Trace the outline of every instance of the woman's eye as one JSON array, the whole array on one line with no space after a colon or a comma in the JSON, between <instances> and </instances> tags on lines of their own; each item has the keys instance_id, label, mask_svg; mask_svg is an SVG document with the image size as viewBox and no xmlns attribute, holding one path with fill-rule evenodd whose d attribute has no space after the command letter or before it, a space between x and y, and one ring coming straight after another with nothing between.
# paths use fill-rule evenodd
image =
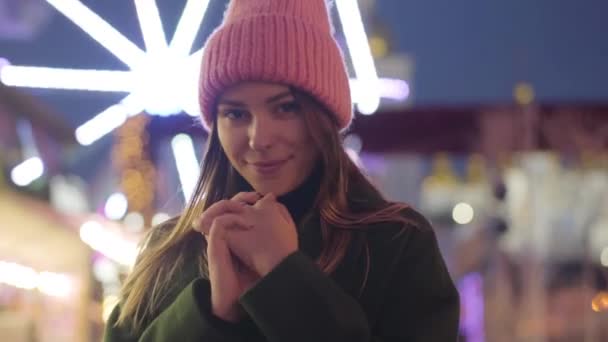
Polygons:
<instances>
[{"instance_id":1,"label":"woman's eye","mask_svg":"<svg viewBox=\"0 0 608 342\"><path fill-rule=\"evenodd\" d=\"M300 105L296 102L295 101L293 102L289 102L281 104L278 107L278 111L282 113L294 113L299 112L300 108L301 109Z\"/></svg>"},{"instance_id":2,"label":"woman's eye","mask_svg":"<svg viewBox=\"0 0 608 342\"><path fill-rule=\"evenodd\" d=\"M237 120L242 119L245 115L246 114L244 111L235 109L230 109L232 110L228 110L222 111L222 116L232 120Z\"/></svg>"}]
</instances>

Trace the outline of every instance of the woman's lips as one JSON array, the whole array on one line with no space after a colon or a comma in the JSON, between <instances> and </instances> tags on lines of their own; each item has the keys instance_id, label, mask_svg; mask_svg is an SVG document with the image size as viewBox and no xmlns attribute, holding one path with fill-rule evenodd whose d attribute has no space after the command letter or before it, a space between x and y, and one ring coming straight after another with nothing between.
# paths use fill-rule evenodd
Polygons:
<instances>
[{"instance_id":1,"label":"woman's lips","mask_svg":"<svg viewBox=\"0 0 608 342\"><path fill-rule=\"evenodd\" d=\"M250 164L254 169L258 173L264 175L271 175L277 173L281 168L289 159L288 157L287 159L268 161L259 162L251 163Z\"/></svg>"}]
</instances>

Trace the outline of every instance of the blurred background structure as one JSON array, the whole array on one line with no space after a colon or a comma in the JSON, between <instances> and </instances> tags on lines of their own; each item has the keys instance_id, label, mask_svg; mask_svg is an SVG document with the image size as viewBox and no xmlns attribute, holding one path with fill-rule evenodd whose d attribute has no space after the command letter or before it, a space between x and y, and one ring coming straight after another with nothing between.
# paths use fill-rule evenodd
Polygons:
<instances>
[{"instance_id":1,"label":"blurred background structure","mask_svg":"<svg viewBox=\"0 0 608 342\"><path fill-rule=\"evenodd\" d=\"M608 85L608 1L539 0L432 2L417 0L334 0L333 13L337 37L348 61L357 117L343 144L352 157L390 198L410 203L432 220L451 273L459 285L462 301L461 341L608 342ZM0 0L0 341L99 341L107 314L116 302L117 291L137 252L137 241L149 227L179 213L197 177L207 135L198 123L197 80L202 43L220 22L227 0Z\"/></svg>"}]
</instances>

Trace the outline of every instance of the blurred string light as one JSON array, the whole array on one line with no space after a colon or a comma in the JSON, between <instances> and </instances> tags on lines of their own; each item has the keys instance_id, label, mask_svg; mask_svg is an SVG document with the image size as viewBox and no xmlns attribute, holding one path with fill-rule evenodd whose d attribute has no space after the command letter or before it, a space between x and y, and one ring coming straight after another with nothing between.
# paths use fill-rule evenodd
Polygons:
<instances>
[{"instance_id":1,"label":"blurred string light","mask_svg":"<svg viewBox=\"0 0 608 342\"><path fill-rule=\"evenodd\" d=\"M192 46L208 6L209 0L188 0L171 41L168 44L156 0L135 0L136 10L146 49L142 50L106 21L78 0L45 0L131 69L126 71L69 69L25 66L2 65L0 69L0 81L12 86L98 91L124 92L129 94L121 102L106 109L76 129L77 141L83 145L91 144L124 123L127 118L146 110L149 114L172 115L184 111L192 116L200 115L197 94L198 73L203 52L202 48L192 53ZM342 24L360 90L353 99L362 114L372 114L378 109L381 96L392 98L405 98L409 92L405 82L396 84L393 80L382 80L378 77L357 2L352 0L337 0L336 4Z\"/></svg>"},{"instance_id":2,"label":"blurred string light","mask_svg":"<svg viewBox=\"0 0 608 342\"><path fill-rule=\"evenodd\" d=\"M44 272L38 272L31 268L16 263L4 261L0 261L0 283L19 288L29 290L38 289L40 292L53 297L67 297L72 293L74 285L71 278L64 274L55 273L43 271Z\"/></svg>"},{"instance_id":3,"label":"blurred string light","mask_svg":"<svg viewBox=\"0 0 608 342\"><path fill-rule=\"evenodd\" d=\"M112 220L118 220L122 218L126 214L128 207L128 202L126 196L122 193L115 193L108 197L104 210L105 216Z\"/></svg>"},{"instance_id":4,"label":"blurred string light","mask_svg":"<svg viewBox=\"0 0 608 342\"><path fill-rule=\"evenodd\" d=\"M116 234L103 227L99 222L93 221L87 221L80 228L80 239L93 249L101 253L110 259L124 266L131 267L134 263L137 253L137 246L135 243L128 241Z\"/></svg>"},{"instance_id":5,"label":"blurred string light","mask_svg":"<svg viewBox=\"0 0 608 342\"><path fill-rule=\"evenodd\" d=\"M455 222L462 225L465 225L473 221L474 216L474 210L471 205L467 203L462 202L455 205L452 212L452 217Z\"/></svg>"},{"instance_id":6,"label":"blurred string light","mask_svg":"<svg viewBox=\"0 0 608 342\"><path fill-rule=\"evenodd\" d=\"M601 291L592 300L591 306L593 311L598 312L603 312L607 311L608 313L608 292Z\"/></svg>"},{"instance_id":7,"label":"blurred string light","mask_svg":"<svg viewBox=\"0 0 608 342\"><path fill-rule=\"evenodd\" d=\"M515 99L518 104L523 105L527 105L531 104L534 100L535 96L534 88L528 83L521 82L517 84L514 89L513 94Z\"/></svg>"},{"instance_id":8,"label":"blurred string light","mask_svg":"<svg viewBox=\"0 0 608 342\"><path fill-rule=\"evenodd\" d=\"M39 157L33 157L24 161L20 164L14 167L11 172L11 178L14 183L18 186L24 187L30 184L37 179L43 175L44 171L44 165L42 161Z\"/></svg>"},{"instance_id":9,"label":"blurred string light","mask_svg":"<svg viewBox=\"0 0 608 342\"><path fill-rule=\"evenodd\" d=\"M194 191L200 170L199 163L198 163L192 140L187 134L178 134L172 139L171 143L180 182L181 183L182 191L186 201L190 199Z\"/></svg>"},{"instance_id":10,"label":"blurred string light","mask_svg":"<svg viewBox=\"0 0 608 342\"><path fill-rule=\"evenodd\" d=\"M120 188L124 193L126 197L128 205L128 209L133 212L138 212L143 214L144 220L149 219L153 212L155 189L156 170L154 165L149 158L148 147L149 137L147 131L147 127L150 117L145 115L138 115L128 119L115 133L116 137L112 152L112 163L114 167L120 175ZM143 224L139 227L131 231L141 231Z\"/></svg>"},{"instance_id":11,"label":"blurred string light","mask_svg":"<svg viewBox=\"0 0 608 342\"><path fill-rule=\"evenodd\" d=\"M376 57L382 58L387 56L389 51L389 47L387 41L383 37L375 35L372 35L369 39L370 50L371 50L373 56Z\"/></svg>"}]
</instances>

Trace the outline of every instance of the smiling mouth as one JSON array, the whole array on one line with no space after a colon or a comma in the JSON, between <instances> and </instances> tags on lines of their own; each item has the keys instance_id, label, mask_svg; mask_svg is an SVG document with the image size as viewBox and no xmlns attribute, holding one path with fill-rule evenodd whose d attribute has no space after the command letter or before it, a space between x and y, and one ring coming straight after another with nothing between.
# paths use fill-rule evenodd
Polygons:
<instances>
[{"instance_id":1,"label":"smiling mouth","mask_svg":"<svg viewBox=\"0 0 608 342\"><path fill-rule=\"evenodd\" d=\"M292 158L284 158L286 159L268 161L249 163L257 173L264 175L269 175L273 174L277 172L285 165L287 161Z\"/></svg>"}]
</instances>

